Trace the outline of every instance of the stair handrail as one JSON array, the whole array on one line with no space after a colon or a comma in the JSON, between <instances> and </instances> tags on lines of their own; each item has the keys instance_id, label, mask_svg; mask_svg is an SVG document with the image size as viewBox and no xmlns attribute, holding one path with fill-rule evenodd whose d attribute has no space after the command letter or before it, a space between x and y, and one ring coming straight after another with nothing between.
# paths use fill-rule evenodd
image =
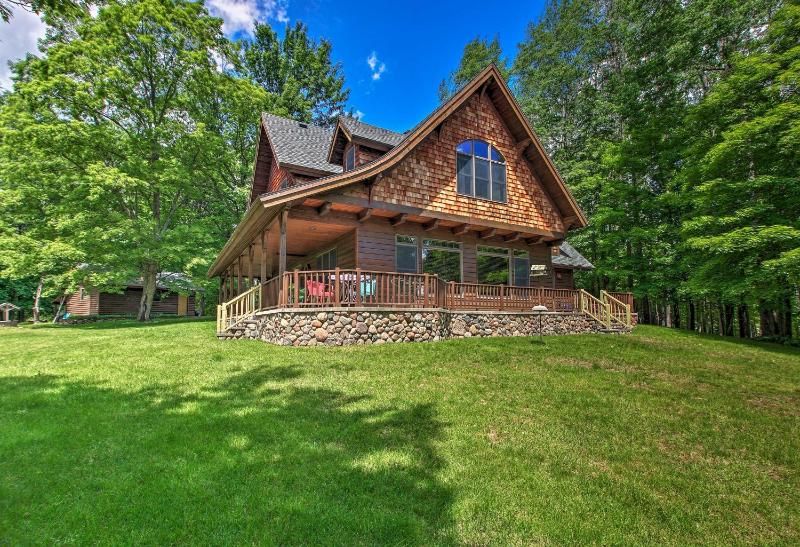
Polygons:
<instances>
[{"instance_id":1,"label":"stair handrail","mask_svg":"<svg viewBox=\"0 0 800 547\"><path fill-rule=\"evenodd\" d=\"M631 312L630 305L629 305L613 296L605 290L601 290L601 300L608 305L610 321L616 321L626 327L630 328L632 323Z\"/></svg>"},{"instance_id":2,"label":"stair handrail","mask_svg":"<svg viewBox=\"0 0 800 547\"><path fill-rule=\"evenodd\" d=\"M606 328L611 328L610 310L610 306L606 303L597 298L583 289L580 289L580 298L581 312L593 318Z\"/></svg>"},{"instance_id":3,"label":"stair handrail","mask_svg":"<svg viewBox=\"0 0 800 547\"><path fill-rule=\"evenodd\" d=\"M260 309L261 289L261 284L256 284L248 290L228 301L217 306L217 332L222 333L226 332L254 314Z\"/></svg>"}]
</instances>

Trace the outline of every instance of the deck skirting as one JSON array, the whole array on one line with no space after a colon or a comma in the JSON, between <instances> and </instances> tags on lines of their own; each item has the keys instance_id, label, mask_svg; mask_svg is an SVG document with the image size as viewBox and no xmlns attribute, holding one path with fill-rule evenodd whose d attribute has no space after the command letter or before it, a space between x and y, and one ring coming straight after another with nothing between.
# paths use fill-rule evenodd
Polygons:
<instances>
[{"instance_id":1,"label":"deck skirting","mask_svg":"<svg viewBox=\"0 0 800 547\"><path fill-rule=\"evenodd\" d=\"M351 308L307 309L284 308L260 312L225 337L257 339L278 345L293 346L314 346L367 345L400 342L421 342L457 338L513 336L535 336L539 334L540 316L531 312L506 311L502 312L472 311L454 311L437 308L405 310L391 308ZM541 330L543 335L564 335L604 332L604 326L590 316L580 313L547 312L541 315Z\"/></svg>"}]
</instances>

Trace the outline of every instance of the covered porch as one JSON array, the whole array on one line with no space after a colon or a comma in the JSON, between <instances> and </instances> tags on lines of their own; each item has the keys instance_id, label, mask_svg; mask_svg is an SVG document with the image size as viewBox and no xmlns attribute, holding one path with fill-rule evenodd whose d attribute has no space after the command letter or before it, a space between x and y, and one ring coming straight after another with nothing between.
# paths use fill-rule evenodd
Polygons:
<instances>
[{"instance_id":1,"label":"covered porch","mask_svg":"<svg viewBox=\"0 0 800 547\"><path fill-rule=\"evenodd\" d=\"M310 310L315 309L429 309L495 312L530 312L534 306L545 306L549 312L592 315L608 327L630 325L632 297L603 293L596 297L580 290L556 288L551 257L563 234L424 211L394 204L365 201L345 195L328 195L270 209L259 207L257 202L212 269L221 278L221 303L218 309L218 332L224 332L260 312L278 309Z\"/></svg>"}]
</instances>

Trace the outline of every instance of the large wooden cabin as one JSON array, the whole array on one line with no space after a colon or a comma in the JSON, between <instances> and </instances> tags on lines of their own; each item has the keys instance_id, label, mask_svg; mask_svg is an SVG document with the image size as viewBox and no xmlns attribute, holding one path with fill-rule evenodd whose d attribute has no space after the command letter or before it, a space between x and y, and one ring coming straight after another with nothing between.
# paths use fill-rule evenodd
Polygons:
<instances>
[{"instance_id":1,"label":"large wooden cabin","mask_svg":"<svg viewBox=\"0 0 800 547\"><path fill-rule=\"evenodd\" d=\"M277 308L377 307L503 310L528 310L540 303L552 311L578 313L609 304L583 302L573 283L572 271L593 266L563 239L570 230L586 226L586 217L565 185L496 68L491 65L410 131L398 133L342 116L332 129L265 114L261 116L249 209L208 272L222 281L218 329L223 332L257 312Z\"/></svg>"}]
</instances>

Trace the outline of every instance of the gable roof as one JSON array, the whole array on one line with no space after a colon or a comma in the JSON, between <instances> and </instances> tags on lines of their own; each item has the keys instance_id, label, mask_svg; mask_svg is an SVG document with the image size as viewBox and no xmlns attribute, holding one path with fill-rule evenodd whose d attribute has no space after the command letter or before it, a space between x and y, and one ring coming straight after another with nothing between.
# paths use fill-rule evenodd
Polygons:
<instances>
[{"instance_id":1,"label":"gable roof","mask_svg":"<svg viewBox=\"0 0 800 547\"><path fill-rule=\"evenodd\" d=\"M325 173L342 173L342 167L328 162L327 157L328 148L333 136L333 130L309 123L299 122L295 120L266 113L262 113L261 118L262 123L277 160L283 166L295 166Z\"/></svg>"},{"instance_id":2,"label":"gable roof","mask_svg":"<svg viewBox=\"0 0 800 547\"><path fill-rule=\"evenodd\" d=\"M345 186L377 176L381 172L392 168L401 161L434 130L465 103L467 99L475 93L487 93L496 104L498 112L505 120L523 155L530 161L548 193L568 224L578 227L586 226L588 221L556 169L510 91L496 66L491 64L410 131L404 134L403 140L385 154L370 162L365 163L351 170L319 178L260 196L265 207L286 203L296 199Z\"/></svg>"},{"instance_id":3,"label":"gable roof","mask_svg":"<svg viewBox=\"0 0 800 547\"><path fill-rule=\"evenodd\" d=\"M568 242L562 242L560 246L560 254L552 257L552 263L554 267L560 267L576 269L594 269L594 266L573 247Z\"/></svg>"},{"instance_id":4,"label":"gable roof","mask_svg":"<svg viewBox=\"0 0 800 547\"><path fill-rule=\"evenodd\" d=\"M343 171L340 166L329 163L330 158L325 159L326 164L338 170L334 173L268 193L256 194L257 176L254 175L253 194L257 195L263 208L251 206L242 221L238 225L210 269L209 276L217 275L249 242L237 241L242 234L252 230L254 226L268 221L267 216L273 218L276 210L297 200L369 180L373 180L385 171L393 169L432 133L475 94L486 95L493 102L498 113L503 119L511 135L517 143L517 152L529 161L544 190L561 215L566 229L587 226L588 220L563 181L513 96L498 68L492 63L424 119L411 130L403 134L399 143L384 154L349 171ZM260 155L268 156L269 143L259 142L255 170L259 170ZM340 128L347 130L341 123L337 123L337 130L331 137L337 136Z\"/></svg>"}]
</instances>

